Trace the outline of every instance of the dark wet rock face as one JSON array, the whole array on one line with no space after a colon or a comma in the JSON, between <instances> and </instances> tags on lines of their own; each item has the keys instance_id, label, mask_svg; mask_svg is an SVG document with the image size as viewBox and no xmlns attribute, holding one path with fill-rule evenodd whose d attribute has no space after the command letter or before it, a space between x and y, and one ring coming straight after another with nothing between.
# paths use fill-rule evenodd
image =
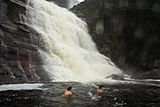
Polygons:
<instances>
[{"instance_id":1,"label":"dark wet rock face","mask_svg":"<svg viewBox=\"0 0 160 107\"><path fill-rule=\"evenodd\" d=\"M134 78L139 79L159 79L160 77L160 69L153 69L155 70L145 72L143 73L138 74L134 74Z\"/></svg>"},{"instance_id":2,"label":"dark wet rock face","mask_svg":"<svg viewBox=\"0 0 160 107\"><path fill-rule=\"evenodd\" d=\"M33 29L22 23L20 23L22 20L20 14L25 14L25 6L27 2L27 0L1 0L0 3L0 83L4 83L25 82L29 82L36 81L47 80L47 75L42 71L44 70L39 70L39 66L40 68L42 64L42 62L39 55L38 48L40 44L40 38L37 32Z\"/></svg>"},{"instance_id":3,"label":"dark wet rock face","mask_svg":"<svg viewBox=\"0 0 160 107\"><path fill-rule=\"evenodd\" d=\"M160 35L160 1L158 0L86 0L86 1L73 8L72 11L76 13L79 16L86 20L89 25L90 32L93 37L94 41L95 41L100 52L111 58L119 67L129 72L130 70L135 71L131 73L153 71L157 66L160 67Z\"/></svg>"}]
</instances>

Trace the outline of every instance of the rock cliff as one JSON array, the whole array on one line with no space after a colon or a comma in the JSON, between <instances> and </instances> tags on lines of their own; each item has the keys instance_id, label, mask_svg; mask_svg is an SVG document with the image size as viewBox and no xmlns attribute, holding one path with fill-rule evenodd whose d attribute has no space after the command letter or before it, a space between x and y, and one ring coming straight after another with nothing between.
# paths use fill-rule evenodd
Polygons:
<instances>
[{"instance_id":1,"label":"rock cliff","mask_svg":"<svg viewBox=\"0 0 160 107\"><path fill-rule=\"evenodd\" d=\"M41 44L41 42L38 33L33 29L22 23L23 19L21 16L25 14L25 12L27 0L1 0L0 3L0 83L8 83L23 82L27 82L42 81L49 80L48 76L44 73L42 65L43 64L39 56L38 48L40 48Z\"/></svg>"},{"instance_id":2,"label":"rock cliff","mask_svg":"<svg viewBox=\"0 0 160 107\"><path fill-rule=\"evenodd\" d=\"M93 37L94 41L95 41L100 52L111 58L119 67L129 73L133 74L135 78L139 76L135 76L137 74L149 71L160 71L160 35L160 1L158 0L85 0L84 2L73 8L71 10L88 23L90 32Z\"/></svg>"}]
</instances>

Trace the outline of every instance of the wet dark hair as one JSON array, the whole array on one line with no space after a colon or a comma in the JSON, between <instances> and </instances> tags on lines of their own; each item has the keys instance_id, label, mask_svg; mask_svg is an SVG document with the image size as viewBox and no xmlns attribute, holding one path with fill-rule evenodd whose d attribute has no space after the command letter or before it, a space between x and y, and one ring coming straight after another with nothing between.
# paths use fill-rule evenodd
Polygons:
<instances>
[{"instance_id":1,"label":"wet dark hair","mask_svg":"<svg viewBox=\"0 0 160 107\"><path fill-rule=\"evenodd\" d=\"M103 85L99 85L99 89L103 88L104 86Z\"/></svg>"},{"instance_id":2,"label":"wet dark hair","mask_svg":"<svg viewBox=\"0 0 160 107\"><path fill-rule=\"evenodd\" d=\"M70 86L66 89L69 91L71 91L72 87Z\"/></svg>"}]
</instances>

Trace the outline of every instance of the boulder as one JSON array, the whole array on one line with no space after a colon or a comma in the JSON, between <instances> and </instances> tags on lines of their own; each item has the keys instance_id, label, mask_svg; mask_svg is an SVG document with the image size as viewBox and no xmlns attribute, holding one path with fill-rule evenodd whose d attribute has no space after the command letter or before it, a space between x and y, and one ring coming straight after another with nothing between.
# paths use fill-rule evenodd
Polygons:
<instances>
[{"instance_id":1,"label":"boulder","mask_svg":"<svg viewBox=\"0 0 160 107\"><path fill-rule=\"evenodd\" d=\"M121 75L113 74L111 75L106 77L106 80L108 78L112 78L114 80L124 80L123 76Z\"/></svg>"},{"instance_id":2,"label":"boulder","mask_svg":"<svg viewBox=\"0 0 160 107\"><path fill-rule=\"evenodd\" d=\"M117 80L123 80L125 79L121 76L114 74L112 74L112 79Z\"/></svg>"}]
</instances>

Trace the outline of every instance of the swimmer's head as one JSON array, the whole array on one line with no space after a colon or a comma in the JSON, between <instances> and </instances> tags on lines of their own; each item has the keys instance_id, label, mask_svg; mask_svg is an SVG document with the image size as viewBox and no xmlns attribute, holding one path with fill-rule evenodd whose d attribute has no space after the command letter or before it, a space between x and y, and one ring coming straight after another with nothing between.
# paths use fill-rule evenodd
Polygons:
<instances>
[{"instance_id":1,"label":"swimmer's head","mask_svg":"<svg viewBox=\"0 0 160 107\"><path fill-rule=\"evenodd\" d=\"M99 89L104 88L104 86L103 85L99 85Z\"/></svg>"},{"instance_id":2,"label":"swimmer's head","mask_svg":"<svg viewBox=\"0 0 160 107\"><path fill-rule=\"evenodd\" d=\"M71 91L72 87L70 86L66 89L69 91Z\"/></svg>"}]
</instances>

